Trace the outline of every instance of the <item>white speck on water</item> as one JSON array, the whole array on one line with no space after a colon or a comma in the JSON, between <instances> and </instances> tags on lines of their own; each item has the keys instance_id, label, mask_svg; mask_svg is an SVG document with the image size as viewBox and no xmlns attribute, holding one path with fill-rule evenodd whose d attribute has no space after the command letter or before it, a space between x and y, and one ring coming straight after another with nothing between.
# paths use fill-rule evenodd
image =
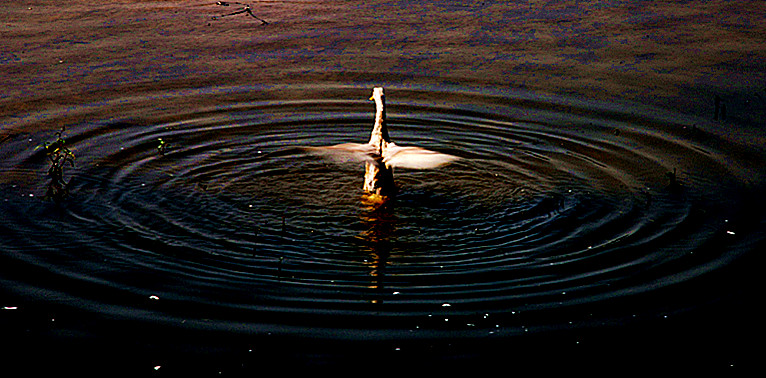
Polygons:
<instances>
[{"instance_id":1,"label":"white speck on water","mask_svg":"<svg viewBox=\"0 0 766 378\"><path fill-rule=\"evenodd\" d=\"M728 231L727 229L726 233L730 235L735 235L735 232L731 231Z\"/></svg>"},{"instance_id":2,"label":"white speck on water","mask_svg":"<svg viewBox=\"0 0 766 378\"><path fill-rule=\"evenodd\" d=\"M16 306L6 306L1 309L5 310L16 310L19 308Z\"/></svg>"},{"instance_id":3,"label":"white speck on water","mask_svg":"<svg viewBox=\"0 0 766 378\"><path fill-rule=\"evenodd\" d=\"M151 295L150 297L149 295L149 299L153 300L157 300L161 299L159 297L155 295Z\"/></svg>"},{"instance_id":4,"label":"white speck on water","mask_svg":"<svg viewBox=\"0 0 766 378\"><path fill-rule=\"evenodd\" d=\"M447 303L445 303L441 305L443 306L441 307L451 307L451 304Z\"/></svg>"},{"instance_id":5,"label":"white speck on water","mask_svg":"<svg viewBox=\"0 0 766 378\"><path fill-rule=\"evenodd\" d=\"M155 365L153 369L156 371L157 371L162 367L159 365Z\"/></svg>"}]
</instances>

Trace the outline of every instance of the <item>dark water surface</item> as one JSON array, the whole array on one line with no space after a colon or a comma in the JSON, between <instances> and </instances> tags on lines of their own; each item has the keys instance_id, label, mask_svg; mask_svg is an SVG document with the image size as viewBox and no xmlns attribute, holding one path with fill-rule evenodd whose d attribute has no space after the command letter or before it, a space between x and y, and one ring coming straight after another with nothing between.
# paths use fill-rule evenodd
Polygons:
<instances>
[{"instance_id":1,"label":"dark water surface","mask_svg":"<svg viewBox=\"0 0 766 378\"><path fill-rule=\"evenodd\" d=\"M74 1L56 7L46 4L13 5L4 10L9 45L0 57L4 77L0 137L0 323L5 371L69 370L84 373L252 375L269 366L399 369L405 364L431 370L484 367L569 371L673 370L738 372L755 366L761 322L755 310L762 294L758 271L766 241L763 119L764 93L763 47L756 44L762 3L695 2L647 7L637 0L605 4L590 2L259 2L252 9L267 25L245 15L211 19L242 6L220 7L211 2L135 1L101 4ZM399 196L382 207L364 203L361 191L363 168L359 163L327 160L302 148L368 140L375 107L367 99L373 86L386 87L390 136L399 145L416 145L462 158L434 170L396 170ZM54 141L63 125L65 145L77 158L64 172L69 197L58 200L45 199L50 164L43 144Z\"/></svg>"}]
</instances>

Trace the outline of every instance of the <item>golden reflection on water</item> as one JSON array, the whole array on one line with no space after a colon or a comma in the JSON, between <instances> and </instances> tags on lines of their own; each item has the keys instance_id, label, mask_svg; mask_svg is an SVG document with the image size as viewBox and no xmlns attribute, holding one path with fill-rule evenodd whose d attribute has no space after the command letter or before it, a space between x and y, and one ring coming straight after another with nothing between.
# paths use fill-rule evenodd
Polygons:
<instances>
[{"instance_id":1,"label":"golden reflection on water","mask_svg":"<svg viewBox=\"0 0 766 378\"><path fill-rule=\"evenodd\" d=\"M384 288L386 267L392 248L392 239L396 230L397 218L393 211L395 202L381 197L375 194L365 194L362 198L360 216L364 229L357 237L362 241L362 251L370 256L366 263L370 269L369 274L372 278L368 287L377 290ZM379 303L379 299L372 299L371 303Z\"/></svg>"}]
</instances>

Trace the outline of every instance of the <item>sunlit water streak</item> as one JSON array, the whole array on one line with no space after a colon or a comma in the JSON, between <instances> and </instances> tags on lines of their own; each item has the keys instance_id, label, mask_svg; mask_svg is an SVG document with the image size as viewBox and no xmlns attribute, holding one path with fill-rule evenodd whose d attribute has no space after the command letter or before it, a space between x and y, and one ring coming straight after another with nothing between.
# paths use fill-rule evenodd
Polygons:
<instances>
[{"instance_id":1,"label":"sunlit water streak","mask_svg":"<svg viewBox=\"0 0 766 378\"><path fill-rule=\"evenodd\" d=\"M391 138L401 145L415 145L462 157L458 162L434 170L394 172L401 191L395 201L376 208L362 202L362 168L359 163L328 161L300 147L366 141L372 122L372 103L361 100L370 88L334 87L237 88L158 94L156 97L201 104L145 119L141 114L151 103L151 96L60 110L28 118L30 132L7 135L2 146L3 264L21 273L4 278L3 284L29 304L47 301L132 322L157 322L175 327L243 333L305 335L350 339L377 337L461 337L507 336L558 328L565 324L592 324L696 306L697 293L664 294L673 288L694 283L729 267L764 238L758 189L762 179L757 150L717 136L707 122L637 107L455 88L390 88L388 113ZM53 134L39 127L53 121L66 124L65 140L77 156L77 165L66 172L72 197L60 203L44 201L46 160L43 149L33 149ZM263 100L235 101L230 97L250 91ZM131 109L116 120L107 116L115 105ZM163 154L158 149L160 138L168 144Z\"/></svg>"}]
</instances>

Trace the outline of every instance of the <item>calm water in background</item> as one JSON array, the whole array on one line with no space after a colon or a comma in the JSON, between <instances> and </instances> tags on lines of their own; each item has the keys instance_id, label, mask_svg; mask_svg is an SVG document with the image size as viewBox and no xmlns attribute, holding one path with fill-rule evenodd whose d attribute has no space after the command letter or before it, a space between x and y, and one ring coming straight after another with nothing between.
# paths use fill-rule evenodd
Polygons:
<instances>
[{"instance_id":1,"label":"calm water in background","mask_svg":"<svg viewBox=\"0 0 766 378\"><path fill-rule=\"evenodd\" d=\"M232 374L256 372L266 364L290 368L300 365L363 366L397 362L441 368L485 366L551 369L657 368L735 371L753 366L756 353L747 347L762 328L753 313L761 288L756 271L764 241L764 90L762 4L703 1L671 5L624 2L261 2L251 8L267 25L244 14L212 19L241 8L204 2L144 1L98 4L74 1L56 6L40 3L4 7L3 75L0 180L0 284L0 323L7 362L20 371L47 368L99 373L102 368L165 375L195 371ZM372 208L361 200L362 167L357 163L325 160L300 148L367 140L375 108L367 99L373 86L386 86L390 135L400 145L416 145L462 157L451 165L428 171L396 170L401 195L387 206ZM65 170L71 197L59 202L43 200L48 182L44 143L53 141L63 125L67 147L76 154L76 165Z\"/></svg>"}]
</instances>

